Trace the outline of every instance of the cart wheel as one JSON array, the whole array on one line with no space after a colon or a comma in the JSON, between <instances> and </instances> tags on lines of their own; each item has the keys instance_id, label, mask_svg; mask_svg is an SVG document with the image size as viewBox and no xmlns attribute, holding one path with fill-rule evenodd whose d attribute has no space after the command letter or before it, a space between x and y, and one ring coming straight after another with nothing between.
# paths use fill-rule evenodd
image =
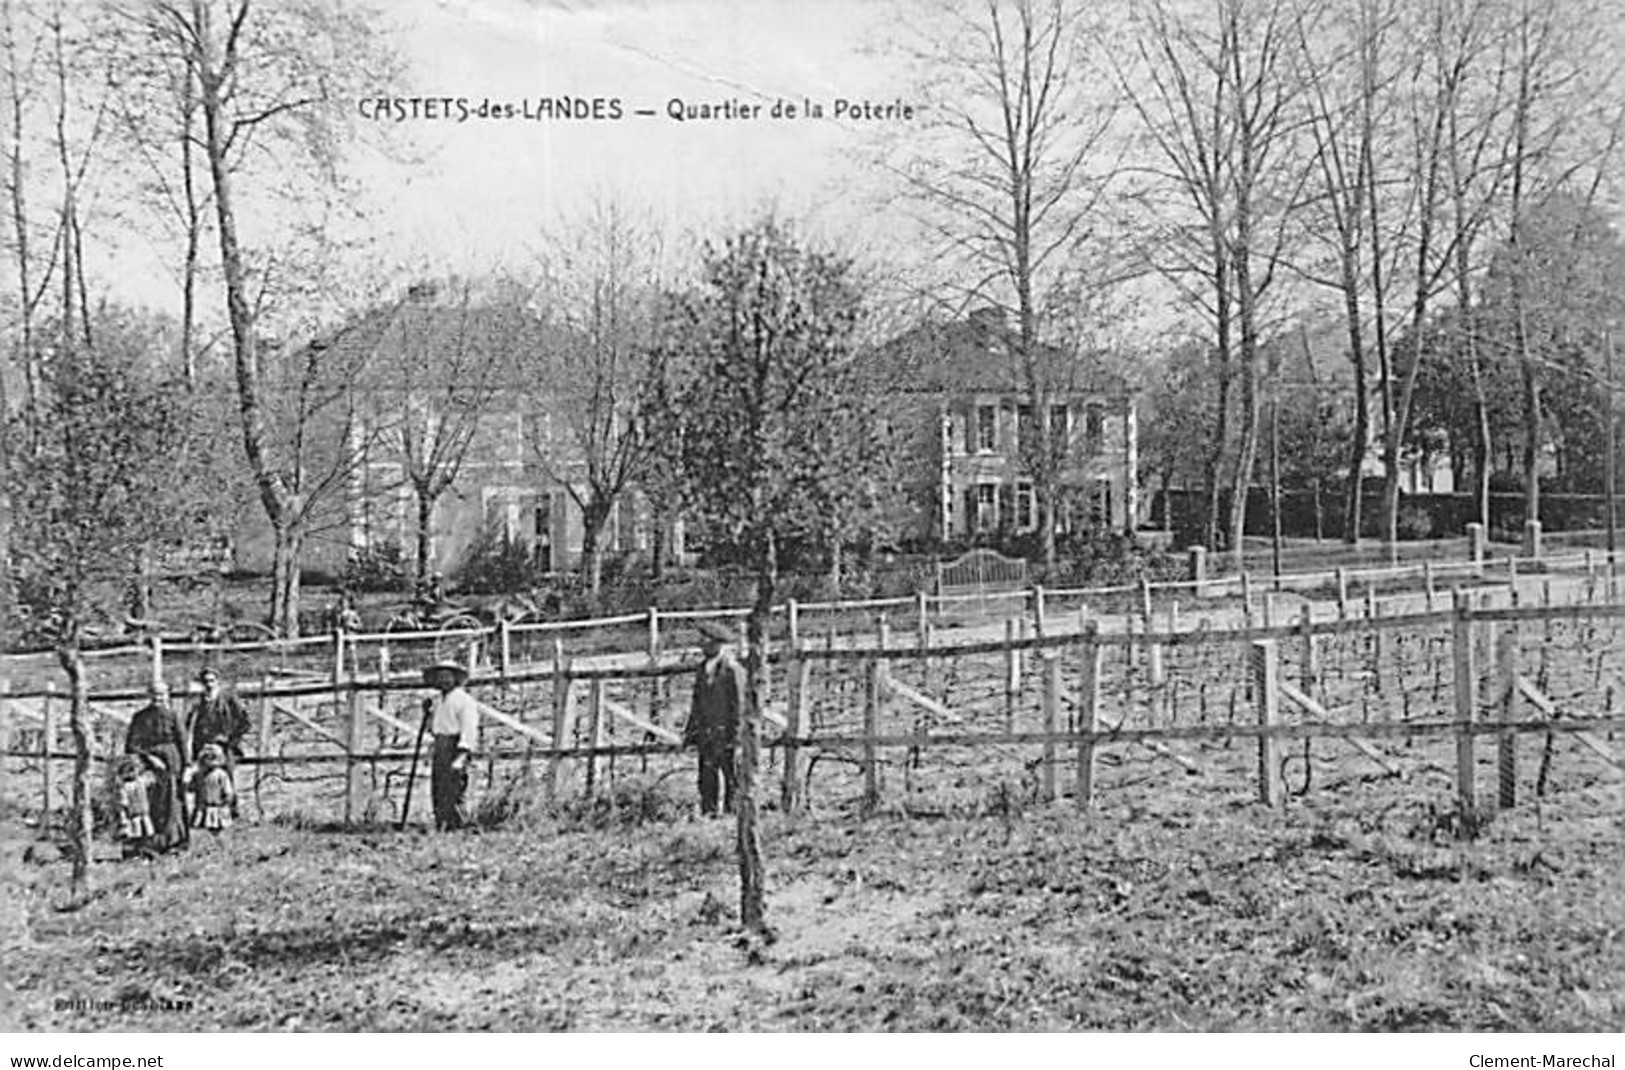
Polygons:
<instances>
[{"instance_id":1,"label":"cart wheel","mask_svg":"<svg viewBox=\"0 0 1625 1070\"><path fill-rule=\"evenodd\" d=\"M469 646L483 636L486 627L479 619L467 614L461 614L451 618L441 625L435 641L435 657L437 661L455 660L460 662L466 659Z\"/></svg>"}]
</instances>

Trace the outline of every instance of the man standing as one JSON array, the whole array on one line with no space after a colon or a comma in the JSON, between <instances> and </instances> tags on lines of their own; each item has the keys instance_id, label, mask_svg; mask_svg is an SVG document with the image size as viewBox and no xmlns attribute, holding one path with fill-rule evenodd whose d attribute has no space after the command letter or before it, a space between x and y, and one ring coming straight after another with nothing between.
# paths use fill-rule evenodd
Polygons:
<instances>
[{"instance_id":1,"label":"man standing","mask_svg":"<svg viewBox=\"0 0 1625 1070\"><path fill-rule=\"evenodd\" d=\"M431 774L431 795L437 830L445 831L459 829L469 822L465 802L468 779L467 765L478 748L478 705L462 685L468 677L467 668L455 662L443 661L424 669L425 684L439 691L438 695L424 700L423 709L433 735Z\"/></svg>"},{"instance_id":2,"label":"man standing","mask_svg":"<svg viewBox=\"0 0 1625 1070\"><path fill-rule=\"evenodd\" d=\"M210 744L220 745L225 754L225 770L234 783L235 765L243 757L242 742L250 727L249 718L241 702L235 695L223 691L219 671L210 665L197 674L204 692L192 709L187 725L189 752L192 756L201 755L203 748Z\"/></svg>"},{"instance_id":3,"label":"man standing","mask_svg":"<svg viewBox=\"0 0 1625 1070\"><path fill-rule=\"evenodd\" d=\"M732 632L720 624L707 621L698 625L704 659L696 674L689 717L683 733L684 742L697 748L699 756L698 789L702 816L717 814L719 779L722 787L724 811L732 813L735 803L735 747L740 716L748 700L746 673L731 654L730 647L737 640Z\"/></svg>"}]
</instances>

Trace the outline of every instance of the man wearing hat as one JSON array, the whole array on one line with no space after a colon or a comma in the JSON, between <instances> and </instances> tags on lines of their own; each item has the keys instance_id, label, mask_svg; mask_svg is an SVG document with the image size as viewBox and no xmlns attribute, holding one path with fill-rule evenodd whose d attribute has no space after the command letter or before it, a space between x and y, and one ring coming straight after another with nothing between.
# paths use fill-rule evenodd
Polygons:
<instances>
[{"instance_id":1,"label":"man wearing hat","mask_svg":"<svg viewBox=\"0 0 1625 1070\"><path fill-rule=\"evenodd\" d=\"M746 673L731 654L730 647L737 639L723 624L706 621L698 625L704 661L697 670L688 720L683 733L684 743L697 747L699 758L698 786L701 815L717 814L719 779L721 783L724 811L733 811L735 791L735 746L740 715L748 700Z\"/></svg>"},{"instance_id":2,"label":"man wearing hat","mask_svg":"<svg viewBox=\"0 0 1625 1070\"><path fill-rule=\"evenodd\" d=\"M234 780L236 762L243 756L242 741L250 729L250 720L240 700L235 695L223 692L219 671L211 665L199 670L197 678L202 688L202 695L193 707L187 722L189 753L197 757L208 744L216 744L224 750L226 774Z\"/></svg>"},{"instance_id":3,"label":"man wearing hat","mask_svg":"<svg viewBox=\"0 0 1625 1070\"><path fill-rule=\"evenodd\" d=\"M467 669L456 662L443 660L423 670L425 683L438 691L438 695L425 699L423 706L433 737L431 772L431 795L437 830L448 831L460 828L468 821L465 802L468 779L467 766L478 746L478 705L462 685L468 677Z\"/></svg>"}]
</instances>

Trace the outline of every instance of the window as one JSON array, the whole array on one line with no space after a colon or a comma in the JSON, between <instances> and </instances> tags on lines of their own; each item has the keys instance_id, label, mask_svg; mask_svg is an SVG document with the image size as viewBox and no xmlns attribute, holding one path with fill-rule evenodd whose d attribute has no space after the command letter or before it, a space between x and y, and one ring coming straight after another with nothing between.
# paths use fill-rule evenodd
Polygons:
<instances>
[{"instance_id":1,"label":"window","mask_svg":"<svg viewBox=\"0 0 1625 1070\"><path fill-rule=\"evenodd\" d=\"M1110 527L1111 523L1112 487L1109 480L1099 479L1094 483L1090 497L1090 505L1089 522L1091 527L1098 528Z\"/></svg>"},{"instance_id":2,"label":"window","mask_svg":"<svg viewBox=\"0 0 1625 1070\"><path fill-rule=\"evenodd\" d=\"M982 483L975 486L975 505L974 530L979 533L993 531L997 526L997 485L992 483Z\"/></svg>"},{"instance_id":3,"label":"window","mask_svg":"<svg viewBox=\"0 0 1625 1070\"><path fill-rule=\"evenodd\" d=\"M1019 456L1023 449L1029 449L1037 445L1036 430L1034 424L1033 409L1031 405L1022 404L1017 406L1016 410L1014 452Z\"/></svg>"},{"instance_id":4,"label":"window","mask_svg":"<svg viewBox=\"0 0 1625 1070\"><path fill-rule=\"evenodd\" d=\"M1098 402L1092 402L1087 405L1085 413L1085 428L1086 448L1091 453L1099 452L1103 445L1105 409L1103 404Z\"/></svg>"},{"instance_id":5,"label":"window","mask_svg":"<svg viewBox=\"0 0 1625 1070\"><path fill-rule=\"evenodd\" d=\"M532 516L532 556L534 561L545 570L552 572L555 568L553 557L553 497L552 493L542 492L535 497Z\"/></svg>"},{"instance_id":6,"label":"window","mask_svg":"<svg viewBox=\"0 0 1625 1070\"><path fill-rule=\"evenodd\" d=\"M527 461L548 453L552 442L551 413L530 411L522 414L520 459Z\"/></svg>"},{"instance_id":7,"label":"window","mask_svg":"<svg viewBox=\"0 0 1625 1070\"><path fill-rule=\"evenodd\" d=\"M1071 423L1069 406L1064 403L1050 405L1049 428L1052 445L1056 452L1064 455L1070 448Z\"/></svg>"},{"instance_id":8,"label":"window","mask_svg":"<svg viewBox=\"0 0 1625 1070\"><path fill-rule=\"evenodd\" d=\"M997 444L997 432L996 405L978 405L976 411L976 451L986 453L995 452Z\"/></svg>"},{"instance_id":9,"label":"window","mask_svg":"<svg viewBox=\"0 0 1625 1070\"><path fill-rule=\"evenodd\" d=\"M1035 497L1032 483L1025 481L1017 483L1015 502L1015 524L1017 531L1030 531L1036 526L1035 509Z\"/></svg>"},{"instance_id":10,"label":"window","mask_svg":"<svg viewBox=\"0 0 1625 1070\"><path fill-rule=\"evenodd\" d=\"M520 504L526 493L522 487L489 486L482 489L483 516L486 529L495 534L499 534L513 540L521 536L520 521Z\"/></svg>"}]
</instances>

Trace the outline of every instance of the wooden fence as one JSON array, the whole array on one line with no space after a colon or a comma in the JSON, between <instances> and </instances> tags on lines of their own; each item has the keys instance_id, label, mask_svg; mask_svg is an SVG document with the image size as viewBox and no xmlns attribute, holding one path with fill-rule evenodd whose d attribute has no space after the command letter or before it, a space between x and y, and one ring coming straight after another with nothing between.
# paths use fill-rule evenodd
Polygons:
<instances>
[{"instance_id":1,"label":"wooden fence","mask_svg":"<svg viewBox=\"0 0 1625 1070\"><path fill-rule=\"evenodd\" d=\"M1613 772L1621 769L1607 736L1625 725L1615 708L1625 693L1625 649L1617 640L1625 608L1599 581L1580 604L1529 604L1520 588L1456 592L1446 608L1346 615L1341 605L1305 606L1295 619L1256 618L1249 614L1153 621L1077 616L1064 631L1042 616L1030 637L1004 632L943 642L930 626L896 633L883 613L867 637L801 635L769 652L771 692L762 716L784 810L798 811L808 803L815 765L827 758L852 771L857 799L872 809L896 789L886 780L900 771L905 794L930 779L929 755L958 753L960 764L938 766L937 775L985 789L996 754L1031 776L1031 791L1042 801L1058 800L1068 786L1075 806L1088 809L1103 790L1100 755L1127 750L1196 774L1203 763L1180 749L1192 744L1255 740L1257 796L1272 805L1281 802L1285 741L1332 740L1391 775L1403 762L1382 747L1395 739L1432 738L1454 743L1454 789L1464 812L1478 813L1479 739L1492 736L1497 749L1497 803L1510 806L1518 796L1519 737L1570 740ZM573 789L591 797L613 788L617 761L681 769L679 730L693 660L682 650L573 657L556 638L549 663L518 666L499 656L495 670L471 647L471 687L483 706L487 789L496 786L498 767L557 799ZM255 745L244 766L259 780L301 768L342 772L342 816L347 823L378 816L409 756L423 690L416 670L362 668L342 635L333 640L331 671L321 677L260 675L237 688L256 716ZM59 805L66 694L50 688L0 695L8 761L36 764L46 806ZM99 759L116 753L118 731L144 690L94 692Z\"/></svg>"}]
</instances>

